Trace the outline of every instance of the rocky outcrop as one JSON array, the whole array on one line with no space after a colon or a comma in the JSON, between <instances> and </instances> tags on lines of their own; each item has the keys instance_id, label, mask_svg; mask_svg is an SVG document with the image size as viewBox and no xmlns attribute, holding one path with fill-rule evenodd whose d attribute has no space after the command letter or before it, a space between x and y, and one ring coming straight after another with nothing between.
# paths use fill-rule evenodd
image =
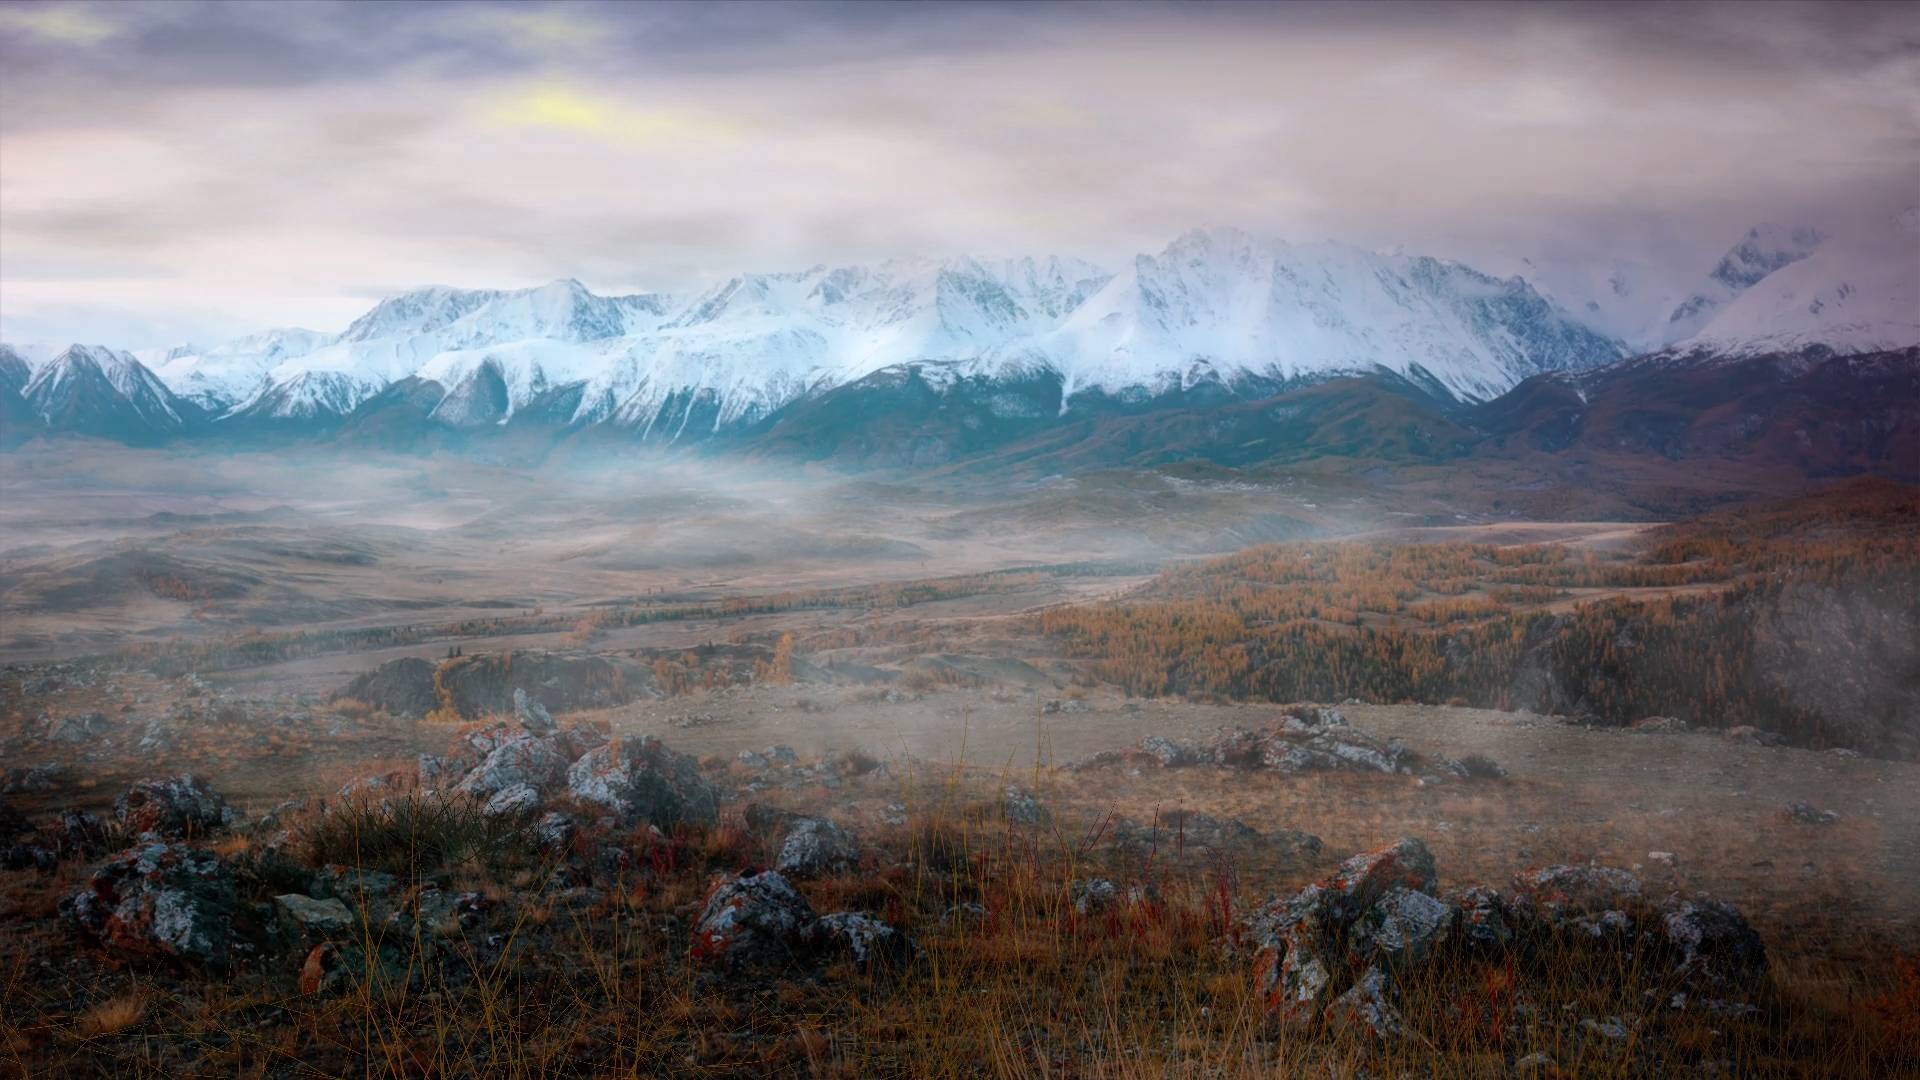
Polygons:
<instances>
[{"instance_id":1,"label":"rocky outcrop","mask_svg":"<svg viewBox=\"0 0 1920 1080\"><path fill-rule=\"evenodd\" d=\"M646 822L666 830L683 821L711 824L718 818L718 794L699 773L698 762L689 755L677 753L653 736L620 738L587 752L567 770L567 788L577 800L603 808L627 823Z\"/></svg>"},{"instance_id":2,"label":"rocky outcrop","mask_svg":"<svg viewBox=\"0 0 1920 1080\"><path fill-rule=\"evenodd\" d=\"M387 662L375 670L360 675L334 694L333 698L358 700L397 717L420 718L435 710L440 704L434 679L436 665L428 660L408 657Z\"/></svg>"},{"instance_id":3,"label":"rocky outcrop","mask_svg":"<svg viewBox=\"0 0 1920 1080\"><path fill-rule=\"evenodd\" d=\"M1499 765L1479 755L1465 760L1424 763L1411 749L1396 739L1381 739L1352 727L1339 709L1317 706L1292 706L1264 729L1228 728L1205 740L1191 741L1150 734L1133 750L1103 752L1073 765L1076 770L1111 767L1174 768L1209 765L1221 767L1289 773L1324 771L1351 771L1411 775L1429 763L1437 776L1442 773L1463 779L1499 778L1506 775Z\"/></svg>"},{"instance_id":4,"label":"rocky outcrop","mask_svg":"<svg viewBox=\"0 0 1920 1080\"><path fill-rule=\"evenodd\" d=\"M86 888L60 904L60 913L82 933L120 959L169 959L217 969L227 966L232 954L234 916L239 905L235 875L227 863L212 852L178 843L151 843L132 848L94 872Z\"/></svg>"},{"instance_id":5,"label":"rocky outcrop","mask_svg":"<svg viewBox=\"0 0 1920 1080\"><path fill-rule=\"evenodd\" d=\"M1247 852L1265 849L1289 861L1306 861L1318 857L1324 844L1319 837L1302 831L1285 829L1264 833L1238 819L1224 819L1197 812L1177 810L1164 815L1151 825L1123 818L1113 824L1111 832L1115 845L1123 849L1169 855L1196 849L1212 853Z\"/></svg>"},{"instance_id":6,"label":"rocky outcrop","mask_svg":"<svg viewBox=\"0 0 1920 1080\"><path fill-rule=\"evenodd\" d=\"M1499 952L1560 934L1586 948L1622 949L1644 957L1669 957L1681 983L1725 989L1752 986L1766 975L1767 961L1763 942L1737 910L1709 897L1671 897L1656 911L1643 902L1639 880L1626 871L1600 866L1554 866L1518 875L1511 898L1477 885L1439 896L1433 857L1422 842L1412 838L1348 859L1333 875L1287 898L1271 900L1242 922L1240 941L1252 951L1255 988L1267 1020L1280 1027L1305 1028L1324 1023L1389 1041L1403 1037L1408 1027L1397 1006L1396 980L1451 951Z\"/></svg>"},{"instance_id":7,"label":"rocky outcrop","mask_svg":"<svg viewBox=\"0 0 1920 1080\"><path fill-rule=\"evenodd\" d=\"M569 765L568 747L564 740L521 734L508 739L496 747L456 786L457 790L480 799L488 799L509 788L526 787L542 795L558 790L567 780Z\"/></svg>"},{"instance_id":8,"label":"rocky outcrop","mask_svg":"<svg viewBox=\"0 0 1920 1080\"><path fill-rule=\"evenodd\" d=\"M168 839L205 835L230 826L238 819L238 813L204 782L189 774L175 777L147 779L135 782L115 802L115 817L126 832L136 836L149 834Z\"/></svg>"}]
</instances>

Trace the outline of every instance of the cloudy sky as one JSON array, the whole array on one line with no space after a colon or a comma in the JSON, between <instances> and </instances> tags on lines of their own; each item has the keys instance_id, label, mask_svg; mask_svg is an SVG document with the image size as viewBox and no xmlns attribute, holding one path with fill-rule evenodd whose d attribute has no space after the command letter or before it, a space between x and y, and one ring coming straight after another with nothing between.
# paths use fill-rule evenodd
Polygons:
<instances>
[{"instance_id":1,"label":"cloudy sky","mask_svg":"<svg viewBox=\"0 0 1920 1080\"><path fill-rule=\"evenodd\" d=\"M1524 254L1642 260L1696 274L1753 222L1872 219L1920 200L1920 5L1417 6L883 5L9 3L0 4L0 335L10 340L88 340L135 348L288 324L336 329L383 294L427 283L507 287L572 275L600 291L684 287L727 272L909 254L1072 253L1114 263L1199 224L1429 252L1494 266Z\"/></svg>"}]
</instances>

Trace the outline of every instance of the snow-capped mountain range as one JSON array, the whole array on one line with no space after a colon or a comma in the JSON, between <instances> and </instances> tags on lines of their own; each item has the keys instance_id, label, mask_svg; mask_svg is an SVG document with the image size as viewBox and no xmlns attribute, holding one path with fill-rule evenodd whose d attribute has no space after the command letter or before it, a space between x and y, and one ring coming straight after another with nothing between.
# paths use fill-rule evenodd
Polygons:
<instances>
[{"instance_id":1,"label":"snow-capped mountain range","mask_svg":"<svg viewBox=\"0 0 1920 1080\"><path fill-rule=\"evenodd\" d=\"M0 347L0 391L20 394L30 413L56 428L86 411L90 430L117 416L165 433L193 426L335 423L392 386L432 403L429 420L455 429L504 424L531 405L562 426L611 425L651 439L691 438L752 423L790 404L910 364L959 385L1043 376L1059 381L1062 412L1082 393L1138 401L1201 384L1257 388L1349 373L1388 372L1463 403L1491 400L1535 373L1586 369L1659 348L1734 352L1822 345L1856 351L1920 344L1914 214L1875 244L1839 246L1811 228L1754 228L1688 290L1641 289L1635 268L1523 263L1521 274L1496 278L1460 263L1324 243L1292 244L1225 229L1194 230L1114 273L1068 258L909 260L744 276L684 295L598 296L571 279L523 290L424 289L385 299L338 334L280 328L212 347L185 346L139 356L100 347ZM89 386L124 403L80 407Z\"/></svg>"}]
</instances>

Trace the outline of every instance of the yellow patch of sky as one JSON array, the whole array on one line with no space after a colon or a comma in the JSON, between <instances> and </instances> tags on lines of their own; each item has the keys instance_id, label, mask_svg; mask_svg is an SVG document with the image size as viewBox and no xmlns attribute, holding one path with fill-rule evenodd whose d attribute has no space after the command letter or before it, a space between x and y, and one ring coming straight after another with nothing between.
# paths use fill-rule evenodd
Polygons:
<instances>
[{"instance_id":1,"label":"yellow patch of sky","mask_svg":"<svg viewBox=\"0 0 1920 1080\"><path fill-rule=\"evenodd\" d=\"M31 8L11 8L0 11L0 26L15 27L45 39L71 44L92 45L117 35L122 31L121 25L102 16L92 9L69 5Z\"/></svg>"},{"instance_id":2,"label":"yellow patch of sky","mask_svg":"<svg viewBox=\"0 0 1920 1080\"><path fill-rule=\"evenodd\" d=\"M535 85L498 98L487 114L496 124L577 132L616 142L637 143L664 141L728 139L738 133L737 123L708 114L676 109L639 109L613 99L590 96L568 87L557 85Z\"/></svg>"}]
</instances>

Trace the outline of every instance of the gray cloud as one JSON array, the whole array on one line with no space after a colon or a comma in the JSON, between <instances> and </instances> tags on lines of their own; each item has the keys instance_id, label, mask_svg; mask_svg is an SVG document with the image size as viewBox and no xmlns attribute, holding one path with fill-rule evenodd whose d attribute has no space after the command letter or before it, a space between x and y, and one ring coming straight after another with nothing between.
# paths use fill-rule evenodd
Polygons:
<instances>
[{"instance_id":1,"label":"gray cloud","mask_svg":"<svg viewBox=\"0 0 1920 1080\"><path fill-rule=\"evenodd\" d=\"M153 327L170 307L215 306L250 322L344 322L368 281L509 285L574 275L599 288L660 287L739 270L910 253L1059 251L1116 260L1198 224L1221 221L1308 240L1323 236L1465 257L1550 253L1627 258L1695 269L1754 221L1882 212L1920 192L1920 17L1911 5L1124 5L157 3L8 5L0 10L0 301L8 335L54 323L51 312L137 307Z\"/></svg>"}]
</instances>

